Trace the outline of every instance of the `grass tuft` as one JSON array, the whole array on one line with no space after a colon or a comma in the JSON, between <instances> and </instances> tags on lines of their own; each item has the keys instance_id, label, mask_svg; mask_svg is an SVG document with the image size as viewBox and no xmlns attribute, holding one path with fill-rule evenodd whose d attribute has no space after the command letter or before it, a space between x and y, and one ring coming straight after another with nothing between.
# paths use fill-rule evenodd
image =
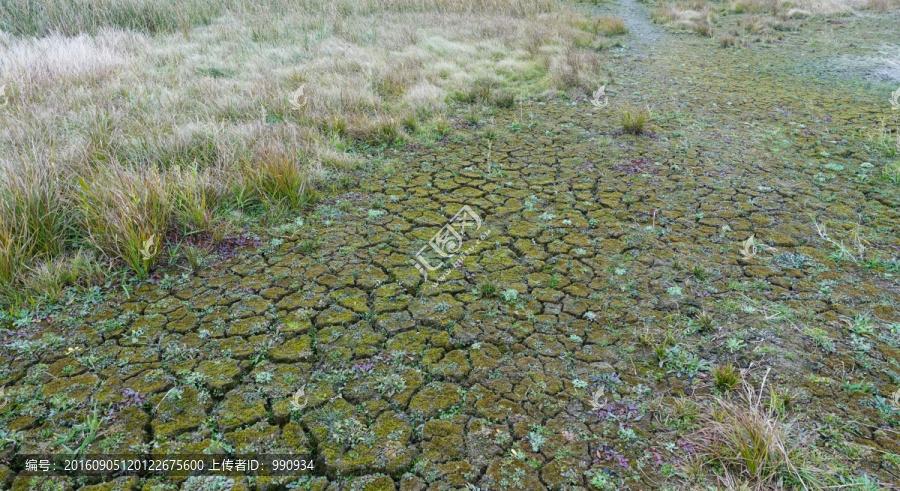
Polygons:
<instances>
[{"instance_id":1,"label":"grass tuft","mask_svg":"<svg viewBox=\"0 0 900 491\"><path fill-rule=\"evenodd\" d=\"M77 284L89 285L100 283L107 279L110 273L109 267L99 260L93 252L80 250L70 255L60 256L39 264L31 269L30 273L24 278L22 292L29 294L36 294L53 303L61 299L65 287Z\"/></svg>"},{"instance_id":2,"label":"grass tuft","mask_svg":"<svg viewBox=\"0 0 900 491\"><path fill-rule=\"evenodd\" d=\"M736 37L728 35L723 35L725 36L720 36L717 40L720 47L724 48L728 48L733 47L737 44L738 41Z\"/></svg>"},{"instance_id":3,"label":"grass tuft","mask_svg":"<svg viewBox=\"0 0 900 491\"><path fill-rule=\"evenodd\" d=\"M882 173L883 178L888 181L896 185L900 185L900 160L892 163L885 166Z\"/></svg>"},{"instance_id":4,"label":"grass tuft","mask_svg":"<svg viewBox=\"0 0 900 491\"><path fill-rule=\"evenodd\" d=\"M593 32L606 36L626 35L628 31L623 19L615 16L601 16L594 19L591 27Z\"/></svg>"},{"instance_id":5,"label":"grass tuft","mask_svg":"<svg viewBox=\"0 0 900 491\"><path fill-rule=\"evenodd\" d=\"M627 133L638 135L643 133L646 125L650 117L649 111L644 108L637 108L630 106L628 106L620 111L620 119L623 130Z\"/></svg>"},{"instance_id":6,"label":"grass tuft","mask_svg":"<svg viewBox=\"0 0 900 491\"><path fill-rule=\"evenodd\" d=\"M562 53L554 58L551 67L551 72L554 76L557 86L562 89L580 89L586 93L592 90L600 77L601 67L597 55L579 49L573 45L565 47Z\"/></svg>"},{"instance_id":7,"label":"grass tuft","mask_svg":"<svg viewBox=\"0 0 900 491\"><path fill-rule=\"evenodd\" d=\"M733 390L740 384L741 378L740 372L732 365L725 365L723 366L717 366L712 372L714 379L714 386L722 392L727 392Z\"/></svg>"},{"instance_id":8,"label":"grass tuft","mask_svg":"<svg viewBox=\"0 0 900 491\"><path fill-rule=\"evenodd\" d=\"M122 261L141 278L147 277L159 254L169 225L170 215L168 186L164 175L155 169L131 170L115 164L95 171L88 178L79 178L78 207L78 217L87 242L111 258Z\"/></svg>"},{"instance_id":9,"label":"grass tuft","mask_svg":"<svg viewBox=\"0 0 900 491\"><path fill-rule=\"evenodd\" d=\"M0 206L0 287L9 287L17 277L27 271L30 265L52 259L62 251L69 234L69 224L63 212L67 207L62 199L64 182L59 166L53 163L35 163L25 160L18 162L3 160L0 164Z\"/></svg>"},{"instance_id":10,"label":"grass tuft","mask_svg":"<svg viewBox=\"0 0 900 491\"><path fill-rule=\"evenodd\" d=\"M496 285L488 281L484 281L478 285L478 291L482 298L487 298L494 297L499 295L499 290Z\"/></svg>"},{"instance_id":11,"label":"grass tuft","mask_svg":"<svg viewBox=\"0 0 900 491\"><path fill-rule=\"evenodd\" d=\"M260 150L258 161L245 163L244 168L246 181L254 192L256 197L269 208L284 207L288 209L303 209L308 205L307 192L307 174L304 168L309 164L306 156L298 152L290 154L281 149L269 146Z\"/></svg>"},{"instance_id":12,"label":"grass tuft","mask_svg":"<svg viewBox=\"0 0 900 491\"><path fill-rule=\"evenodd\" d=\"M784 420L783 413L774 408L768 408L762 397L765 378L759 392L746 383L743 396L736 401L720 397L716 397L714 406L700 416L701 427L692 440L697 450L695 463L701 467L710 466L720 470L719 477L726 483L743 483L753 489L819 489L825 474L818 466L814 455L807 453L804 439L797 431L793 424Z\"/></svg>"}]
</instances>

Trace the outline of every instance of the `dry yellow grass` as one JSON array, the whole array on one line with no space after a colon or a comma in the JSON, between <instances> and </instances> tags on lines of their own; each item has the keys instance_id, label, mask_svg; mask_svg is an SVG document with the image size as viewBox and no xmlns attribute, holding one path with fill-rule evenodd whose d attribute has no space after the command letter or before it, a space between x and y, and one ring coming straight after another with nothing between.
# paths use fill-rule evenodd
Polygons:
<instances>
[{"instance_id":1,"label":"dry yellow grass","mask_svg":"<svg viewBox=\"0 0 900 491\"><path fill-rule=\"evenodd\" d=\"M867 9L885 12L900 9L900 0L732 0L728 2L716 2L705 0L656 0L656 8L651 15L654 21L676 29L693 31L704 36L713 36L717 22L717 14L743 14L739 21L740 27L748 33L755 34L767 31L785 29L784 22L790 19L806 17L812 15L834 15L856 10Z\"/></svg>"},{"instance_id":2,"label":"dry yellow grass","mask_svg":"<svg viewBox=\"0 0 900 491\"><path fill-rule=\"evenodd\" d=\"M0 184L0 293L13 292L30 273L59 269L42 266L85 247L146 274L140 249L152 234L160 238L168 231L211 231L232 208L292 209L309 204L309 190L335 180L336 174L361 163L345 150L352 144L389 145L417 132L447 133L443 111L448 98L507 106L520 94L551 89L587 90L595 84L600 70L595 56L577 47L588 34L580 29L581 16L557 0L341 0L330 2L267 0L259 3L239 0L168 3L145 0L103 0L86 9L86 0L0 0L0 15L11 28L0 36L0 86L4 86L7 105L0 110L0 163L4 172L22 176ZM157 191L140 203L161 215L149 224L128 223L124 207L149 178ZM33 233L19 234L21 216L34 216Z\"/></svg>"},{"instance_id":3,"label":"dry yellow grass","mask_svg":"<svg viewBox=\"0 0 900 491\"><path fill-rule=\"evenodd\" d=\"M900 10L900 0L868 0L863 4L866 9L882 12L887 12Z\"/></svg>"},{"instance_id":4,"label":"dry yellow grass","mask_svg":"<svg viewBox=\"0 0 900 491\"><path fill-rule=\"evenodd\" d=\"M626 34L628 31L624 21L620 18L615 16L601 16L593 19L592 26L593 31L599 34L609 36Z\"/></svg>"},{"instance_id":5,"label":"dry yellow grass","mask_svg":"<svg viewBox=\"0 0 900 491\"><path fill-rule=\"evenodd\" d=\"M694 31L702 35L709 36L713 34L711 25L713 13L715 9L714 5L704 0L689 0L670 3L663 3L651 15L654 21L679 29Z\"/></svg>"},{"instance_id":6,"label":"dry yellow grass","mask_svg":"<svg viewBox=\"0 0 900 491\"><path fill-rule=\"evenodd\" d=\"M745 383L743 396L736 400L717 397L712 406L700 414L700 428L691 439L697 450L695 459L688 464L700 470L709 465L715 467L722 487L729 490L799 489L822 489L824 472L817 464L816 457L807 450L805 436L799 432L797 426L785 420L782 408L772 400L763 400L765 377L759 390Z\"/></svg>"}]
</instances>

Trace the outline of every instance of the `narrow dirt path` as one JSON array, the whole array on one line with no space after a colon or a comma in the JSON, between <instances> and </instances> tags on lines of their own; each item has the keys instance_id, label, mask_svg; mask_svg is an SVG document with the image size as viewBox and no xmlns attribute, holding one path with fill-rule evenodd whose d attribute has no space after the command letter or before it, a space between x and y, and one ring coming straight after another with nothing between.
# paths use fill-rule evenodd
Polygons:
<instances>
[{"instance_id":1,"label":"narrow dirt path","mask_svg":"<svg viewBox=\"0 0 900 491\"><path fill-rule=\"evenodd\" d=\"M653 23L645 7L635 0L618 0L597 5L582 4L587 12L594 15L614 15L623 19L628 30L627 41L627 46L652 51L662 51L667 48L660 43L671 41L675 36L667 32L657 25Z\"/></svg>"},{"instance_id":2,"label":"narrow dirt path","mask_svg":"<svg viewBox=\"0 0 900 491\"><path fill-rule=\"evenodd\" d=\"M635 0L617 0L615 12L619 16L624 20L629 31L632 42L638 46L652 50L662 50L661 42L670 42L673 36L668 33L652 22L646 9Z\"/></svg>"}]
</instances>

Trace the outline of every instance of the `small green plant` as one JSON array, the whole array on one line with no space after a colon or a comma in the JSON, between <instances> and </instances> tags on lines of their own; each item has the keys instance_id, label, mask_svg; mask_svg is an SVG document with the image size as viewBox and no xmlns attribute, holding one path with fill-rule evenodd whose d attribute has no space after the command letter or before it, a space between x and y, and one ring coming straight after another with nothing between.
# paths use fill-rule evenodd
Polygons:
<instances>
[{"instance_id":1,"label":"small green plant","mask_svg":"<svg viewBox=\"0 0 900 491\"><path fill-rule=\"evenodd\" d=\"M773 256L775 262L780 266L784 268L802 269L811 266L813 263L813 259L802 254L784 253L778 253Z\"/></svg>"},{"instance_id":2,"label":"small green plant","mask_svg":"<svg viewBox=\"0 0 900 491\"><path fill-rule=\"evenodd\" d=\"M182 247L182 251L191 269L195 271L206 265L206 251L202 248L192 244L188 244Z\"/></svg>"},{"instance_id":3,"label":"small green plant","mask_svg":"<svg viewBox=\"0 0 900 491\"><path fill-rule=\"evenodd\" d=\"M863 381L852 383L848 380L849 381L845 381L844 390L850 392L860 392L869 394L873 394L877 392L876 387L869 381Z\"/></svg>"},{"instance_id":4,"label":"small green plant","mask_svg":"<svg viewBox=\"0 0 900 491\"><path fill-rule=\"evenodd\" d=\"M621 426L617 432L617 437L621 440L627 443L633 443L639 440L639 437L635 431L631 428Z\"/></svg>"},{"instance_id":5,"label":"small green plant","mask_svg":"<svg viewBox=\"0 0 900 491\"><path fill-rule=\"evenodd\" d=\"M700 265L695 265L691 271L692 275L700 282L706 281L709 277L709 273Z\"/></svg>"},{"instance_id":6,"label":"small green plant","mask_svg":"<svg viewBox=\"0 0 900 491\"><path fill-rule=\"evenodd\" d=\"M381 377L376 385L376 390L380 393L388 397L392 397L406 390L406 382L404 378L398 374L394 373L389 374Z\"/></svg>"},{"instance_id":7,"label":"small green plant","mask_svg":"<svg viewBox=\"0 0 900 491\"><path fill-rule=\"evenodd\" d=\"M850 344L853 349L858 352L863 353L870 351L872 348L872 344L867 341L865 337L859 336L854 333L851 336Z\"/></svg>"},{"instance_id":8,"label":"small green plant","mask_svg":"<svg viewBox=\"0 0 900 491\"><path fill-rule=\"evenodd\" d=\"M492 297L497 296L499 291L497 287L492 283L488 281L484 281L478 285L478 291L480 295L484 298L488 298Z\"/></svg>"},{"instance_id":9,"label":"small green plant","mask_svg":"<svg viewBox=\"0 0 900 491\"><path fill-rule=\"evenodd\" d=\"M300 252L306 254L310 254L316 250L318 246L317 241L311 240L304 240L299 244L298 248Z\"/></svg>"},{"instance_id":10,"label":"small green plant","mask_svg":"<svg viewBox=\"0 0 900 491\"><path fill-rule=\"evenodd\" d=\"M437 312L444 312L448 311L453 307L450 303L442 301L437 303L433 309Z\"/></svg>"},{"instance_id":11,"label":"small green plant","mask_svg":"<svg viewBox=\"0 0 900 491\"><path fill-rule=\"evenodd\" d=\"M501 293L501 297L505 302L509 303L513 303L517 301L519 296L519 292L514 289L506 289Z\"/></svg>"},{"instance_id":12,"label":"small green plant","mask_svg":"<svg viewBox=\"0 0 900 491\"><path fill-rule=\"evenodd\" d=\"M644 108L636 108L629 105L620 111L620 119L623 130L627 133L637 135L642 134L646 125L650 118L650 114L648 110Z\"/></svg>"},{"instance_id":13,"label":"small green plant","mask_svg":"<svg viewBox=\"0 0 900 491\"><path fill-rule=\"evenodd\" d=\"M668 347L656 348L655 354L659 360L659 366L666 369L668 373L673 373L680 377L682 376L693 377L700 371L704 371L708 370L709 366L708 362L699 358L696 354L690 352L678 345Z\"/></svg>"},{"instance_id":14,"label":"small green plant","mask_svg":"<svg viewBox=\"0 0 900 491\"><path fill-rule=\"evenodd\" d=\"M539 452L546 442L547 438L548 431L542 426L534 425L531 432L529 433L528 438L529 442L531 446L532 452Z\"/></svg>"},{"instance_id":15,"label":"small green plant","mask_svg":"<svg viewBox=\"0 0 900 491\"><path fill-rule=\"evenodd\" d=\"M874 324L870 316L865 313L860 313L855 315L853 319L846 319L844 320L850 330L857 334L864 335L872 334L874 328Z\"/></svg>"},{"instance_id":16,"label":"small green plant","mask_svg":"<svg viewBox=\"0 0 900 491\"><path fill-rule=\"evenodd\" d=\"M739 351L743 349L746 345L744 341L738 338L729 338L726 342L726 346L730 353L734 353Z\"/></svg>"},{"instance_id":17,"label":"small green plant","mask_svg":"<svg viewBox=\"0 0 900 491\"><path fill-rule=\"evenodd\" d=\"M791 406L794 401L794 397L791 393L774 389L775 388L769 387L769 399L765 403L765 407L783 417L786 413L787 409Z\"/></svg>"},{"instance_id":18,"label":"small green plant","mask_svg":"<svg viewBox=\"0 0 900 491\"><path fill-rule=\"evenodd\" d=\"M610 491L618 489L617 481L614 478L607 474L601 469L594 469L589 475L589 481L591 485L600 490L605 491Z\"/></svg>"},{"instance_id":19,"label":"small green plant","mask_svg":"<svg viewBox=\"0 0 900 491\"><path fill-rule=\"evenodd\" d=\"M887 181L891 183L896 185L900 185L900 160L889 164L884 167L882 173L882 177Z\"/></svg>"},{"instance_id":20,"label":"small green plant","mask_svg":"<svg viewBox=\"0 0 900 491\"><path fill-rule=\"evenodd\" d=\"M82 455L89 446L103 433L99 430L106 418L100 416L99 409L95 406L90 414L86 416L84 422L73 426L67 434L60 435L54 444L59 446L74 457ZM80 443L77 447L73 448L68 445L71 443Z\"/></svg>"},{"instance_id":21,"label":"small green plant","mask_svg":"<svg viewBox=\"0 0 900 491\"><path fill-rule=\"evenodd\" d=\"M329 435L334 441L342 445L352 447L366 439L368 431L365 425L355 418L349 417L331 423Z\"/></svg>"},{"instance_id":22,"label":"small green plant","mask_svg":"<svg viewBox=\"0 0 900 491\"><path fill-rule=\"evenodd\" d=\"M834 352L836 348L834 342L827 333L827 332L819 328L809 328L805 330L806 334L813 338L814 342L825 351Z\"/></svg>"},{"instance_id":23,"label":"small green plant","mask_svg":"<svg viewBox=\"0 0 900 491\"><path fill-rule=\"evenodd\" d=\"M548 281L548 288L553 289L555 289L558 285L561 278L558 274L553 274Z\"/></svg>"},{"instance_id":24,"label":"small green plant","mask_svg":"<svg viewBox=\"0 0 900 491\"><path fill-rule=\"evenodd\" d=\"M740 372L732 365L717 366L713 371L714 386L722 392L726 392L735 389L740 384L741 378Z\"/></svg>"}]
</instances>

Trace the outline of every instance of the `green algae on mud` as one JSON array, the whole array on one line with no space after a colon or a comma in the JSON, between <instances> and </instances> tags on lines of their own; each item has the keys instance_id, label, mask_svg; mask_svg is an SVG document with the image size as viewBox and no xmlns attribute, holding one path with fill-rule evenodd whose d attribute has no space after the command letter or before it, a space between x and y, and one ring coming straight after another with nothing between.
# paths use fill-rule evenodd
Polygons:
<instances>
[{"instance_id":1,"label":"green algae on mud","mask_svg":"<svg viewBox=\"0 0 900 491\"><path fill-rule=\"evenodd\" d=\"M7 363L1 371L8 404L2 408L3 455L62 450L58 438L100 406L106 425L86 452L186 453L291 451L316 459L314 473L280 482L240 478L231 489L278 489L294 480L315 489L444 489L472 484L483 489L652 488L689 486L705 479L682 472L692 457L687 438L696 430L696 415L715 392L710 367L735 364L753 384L771 367L772 397L813 439L835 483L865 478L888 485L900 476L899 411L890 397L900 383L900 313L896 260L900 247L898 190L876 172L893 158L872 146L865 132L890 111L881 93L867 86L814 78L793 60L804 47L788 44L726 51L699 37L672 36L661 49L621 47L606 54L617 75L608 88L610 107L598 110L583 98L523 101L520 108L482 110L475 131L464 128L465 108L458 108L458 129L439 143L406 147L392 157L395 172L358 174L352 190L323 200L293 237L277 238L205 269L164 284L144 283L128 297L116 295L82 313L64 309L25 327L20 340L4 344ZM409 259L463 204L473 208L492 232L437 284L424 286ZM652 118L645 136L621 133L616 109L626 102L650 106ZM852 245L855 231L866 241L862 257L847 257L819 234L815 225L826 227L831 238ZM0 478L18 490L37 486L4 465ZM214 485L209 480L156 480L147 487ZM61 489L101 483L58 478ZM740 253L750 235L759 243L755 256ZM304 404L297 410L290 401L302 387ZM121 478L122 489L139 489L136 479ZM483 283L495 285L496 296L478 288ZM492 131L490 153L482 131Z\"/></svg>"}]
</instances>

